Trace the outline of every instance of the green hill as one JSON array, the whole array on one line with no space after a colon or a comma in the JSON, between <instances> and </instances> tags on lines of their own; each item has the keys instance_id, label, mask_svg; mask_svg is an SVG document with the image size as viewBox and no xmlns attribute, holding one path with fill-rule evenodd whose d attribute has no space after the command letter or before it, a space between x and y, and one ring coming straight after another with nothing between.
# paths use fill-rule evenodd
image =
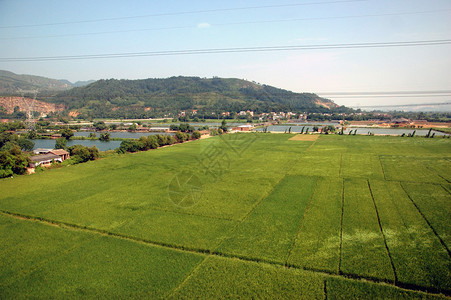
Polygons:
<instances>
[{"instance_id":1,"label":"green hill","mask_svg":"<svg viewBox=\"0 0 451 300\"><path fill-rule=\"evenodd\" d=\"M14 95L19 93L19 90L59 90L67 90L73 87L69 83L54 79L39 76L27 75L19 75L8 71L0 70L0 93L4 95Z\"/></svg>"},{"instance_id":2,"label":"green hill","mask_svg":"<svg viewBox=\"0 0 451 300\"><path fill-rule=\"evenodd\" d=\"M15 95L19 95L21 90L39 90L39 93L51 91L60 91L67 90L72 88L86 85L95 81L81 81L74 83L72 83L67 80L58 80L44 77L40 76L28 75L21 75L11 72L3 70L0 70L0 94L10 96Z\"/></svg>"},{"instance_id":3,"label":"green hill","mask_svg":"<svg viewBox=\"0 0 451 300\"><path fill-rule=\"evenodd\" d=\"M249 109L258 112L285 111L297 111L324 112L341 108L333 102L311 93L296 93L266 85L261 85L254 82L238 79L183 77L179 76L165 79L119 80L114 79L100 80L86 86L64 91L43 100L65 105L70 110L78 110L97 117L125 117L141 113L160 115L164 113L177 113L182 110L197 110L201 113L213 113L223 111L237 111Z\"/></svg>"}]
</instances>

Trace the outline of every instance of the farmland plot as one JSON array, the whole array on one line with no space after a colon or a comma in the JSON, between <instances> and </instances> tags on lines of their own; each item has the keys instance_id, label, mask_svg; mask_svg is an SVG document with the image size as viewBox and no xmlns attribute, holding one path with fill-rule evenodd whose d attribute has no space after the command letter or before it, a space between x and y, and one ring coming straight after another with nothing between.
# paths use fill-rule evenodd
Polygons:
<instances>
[{"instance_id":1,"label":"farmland plot","mask_svg":"<svg viewBox=\"0 0 451 300\"><path fill-rule=\"evenodd\" d=\"M383 231L386 237L388 246L394 265L397 276L397 280L402 284L430 287L438 290L445 291L450 290L451 274L450 275L451 263L447 251L442 245L437 237L407 196L399 183L392 182L375 181L371 180L371 188L379 213Z\"/></svg>"},{"instance_id":2,"label":"farmland plot","mask_svg":"<svg viewBox=\"0 0 451 300\"><path fill-rule=\"evenodd\" d=\"M451 192L449 163L451 139L321 135L314 141L291 140L292 134L238 134L211 138L130 155L117 155L89 163L55 169L29 176L19 176L0 180L0 298L234 298L306 298L310 299L395 298L440 298L439 292L450 296L449 228ZM196 201L185 207L170 197L171 182L182 172L190 172L199 178ZM225 166L218 163L217 158L228 159Z\"/></svg>"},{"instance_id":3,"label":"farmland plot","mask_svg":"<svg viewBox=\"0 0 451 300\"><path fill-rule=\"evenodd\" d=\"M277 185L268 197L266 197L236 229L226 241L219 247L218 251L224 253L256 259L262 259L284 263L304 214L311 200L317 178L310 177L287 176Z\"/></svg>"},{"instance_id":4,"label":"farmland plot","mask_svg":"<svg viewBox=\"0 0 451 300\"><path fill-rule=\"evenodd\" d=\"M309 210L306 213L299 229L298 236L288 259L288 264L314 270L321 270L332 273L338 273L340 236L341 208L343 184L342 179L320 178L317 183Z\"/></svg>"},{"instance_id":5,"label":"farmland plot","mask_svg":"<svg viewBox=\"0 0 451 300\"><path fill-rule=\"evenodd\" d=\"M394 275L389 256L384 245L384 238L378 224L378 220L370 191L366 180L349 179L345 180L344 191L343 221L342 234L341 265L340 271L346 274L351 274L384 280L394 281Z\"/></svg>"},{"instance_id":6,"label":"farmland plot","mask_svg":"<svg viewBox=\"0 0 451 300\"><path fill-rule=\"evenodd\" d=\"M280 267L266 265L257 263L217 257L210 257L190 276L186 282L182 285L171 295L170 299L189 299L198 298L200 294L202 299L244 298L269 299L324 299L324 276L319 274Z\"/></svg>"},{"instance_id":7,"label":"farmland plot","mask_svg":"<svg viewBox=\"0 0 451 300\"><path fill-rule=\"evenodd\" d=\"M438 236L443 242L449 253L451 246L451 234L449 224L449 220L451 220L451 200L449 192L441 187L440 185L428 184L406 183L402 183L403 186L415 205L417 206L419 210L424 216Z\"/></svg>"}]
</instances>

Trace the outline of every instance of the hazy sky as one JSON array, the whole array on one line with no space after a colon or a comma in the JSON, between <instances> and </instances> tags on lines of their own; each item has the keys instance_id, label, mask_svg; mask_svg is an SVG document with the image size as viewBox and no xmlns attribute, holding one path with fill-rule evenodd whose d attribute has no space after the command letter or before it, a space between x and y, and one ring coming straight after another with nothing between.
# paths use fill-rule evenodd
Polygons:
<instances>
[{"instance_id":1,"label":"hazy sky","mask_svg":"<svg viewBox=\"0 0 451 300\"><path fill-rule=\"evenodd\" d=\"M287 51L214 53L182 55L43 61L9 62L4 60L10 58L48 57L186 50L250 47L352 44L391 42L451 40L451 0L353 0L345 1L283 0L227 1L205 0L175 1L171 0L131 1L40 1L0 0L0 69L22 74L31 74L72 81L107 78L130 79L171 77L179 75L209 77L213 76L242 78L298 92L332 93L341 92L434 91L451 90L451 44L404 47L323 49ZM341 105L371 105L378 104L442 102L451 100L451 91L448 95L417 97L376 98L364 97L353 98L329 97Z\"/></svg>"}]
</instances>

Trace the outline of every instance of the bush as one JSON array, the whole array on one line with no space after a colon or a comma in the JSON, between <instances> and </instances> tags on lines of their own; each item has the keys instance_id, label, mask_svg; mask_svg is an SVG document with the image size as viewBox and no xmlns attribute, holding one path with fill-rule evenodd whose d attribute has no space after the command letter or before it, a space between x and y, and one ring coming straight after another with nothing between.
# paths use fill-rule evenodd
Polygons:
<instances>
[{"instance_id":1,"label":"bush","mask_svg":"<svg viewBox=\"0 0 451 300\"><path fill-rule=\"evenodd\" d=\"M198 131L194 131L191 136L192 139L199 139L201 137L201 133Z\"/></svg>"},{"instance_id":2,"label":"bush","mask_svg":"<svg viewBox=\"0 0 451 300\"><path fill-rule=\"evenodd\" d=\"M188 138L187 134L186 134L182 132L178 131L175 135L175 137L177 140L177 141L181 143L187 140L188 140Z\"/></svg>"},{"instance_id":3,"label":"bush","mask_svg":"<svg viewBox=\"0 0 451 300\"><path fill-rule=\"evenodd\" d=\"M14 174L24 174L29 162L27 157L23 154L18 145L14 144L8 144L1 149L3 149L0 153L0 178L8 177Z\"/></svg>"},{"instance_id":4,"label":"bush","mask_svg":"<svg viewBox=\"0 0 451 300\"><path fill-rule=\"evenodd\" d=\"M66 149L67 147L67 140L63 137L61 138L59 138L56 140L55 149Z\"/></svg>"},{"instance_id":5,"label":"bush","mask_svg":"<svg viewBox=\"0 0 451 300\"><path fill-rule=\"evenodd\" d=\"M73 161L76 163L80 163L89 161L90 160L94 160L98 158L99 156L99 151L97 147L96 146L90 147L88 147L80 145L76 145L69 147L69 151Z\"/></svg>"},{"instance_id":6,"label":"bush","mask_svg":"<svg viewBox=\"0 0 451 300\"><path fill-rule=\"evenodd\" d=\"M106 132L105 133L101 133L100 137L99 138L100 141L109 141L110 139L110 133Z\"/></svg>"}]
</instances>

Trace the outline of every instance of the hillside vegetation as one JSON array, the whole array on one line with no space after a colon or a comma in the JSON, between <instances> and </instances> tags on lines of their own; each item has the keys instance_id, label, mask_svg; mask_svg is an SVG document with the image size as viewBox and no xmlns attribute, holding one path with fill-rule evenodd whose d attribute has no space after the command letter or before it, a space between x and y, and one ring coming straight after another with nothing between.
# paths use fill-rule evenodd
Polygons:
<instances>
[{"instance_id":1,"label":"hillside vegetation","mask_svg":"<svg viewBox=\"0 0 451 300\"><path fill-rule=\"evenodd\" d=\"M0 70L0 94L2 95L9 96L20 95L20 90L39 90L39 92L57 91L61 91L70 89L74 87L81 86L94 82L92 81L80 82L72 83L66 80L60 80L48 78L40 76L28 75L21 75L11 72L3 70Z\"/></svg>"},{"instance_id":2,"label":"hillside vegetation","mask_svg":"<svg viewBox=\"0 0 451 300\"><path fill-rule=\"evenodd\" d=\"M121 80L112 79L106 80L100 80L87 86L73 89L59 93L55 96L45 98L49 101L65 104L68 109L75 109L98 116L107 117L116 117L125 111L146 114L156 114L164 112L178 113L182 110L199 110L199 113L206 113L228 111L252 110L256 112L285 111L310 111L314 112L329 111L333 109L338 109L338 105L329 100L322 98L315 94L309 93L296 93L266 85L262 85L244 80L236 79L185 77L173 77L165 79Z\"/></svg>"}]
</instances>

